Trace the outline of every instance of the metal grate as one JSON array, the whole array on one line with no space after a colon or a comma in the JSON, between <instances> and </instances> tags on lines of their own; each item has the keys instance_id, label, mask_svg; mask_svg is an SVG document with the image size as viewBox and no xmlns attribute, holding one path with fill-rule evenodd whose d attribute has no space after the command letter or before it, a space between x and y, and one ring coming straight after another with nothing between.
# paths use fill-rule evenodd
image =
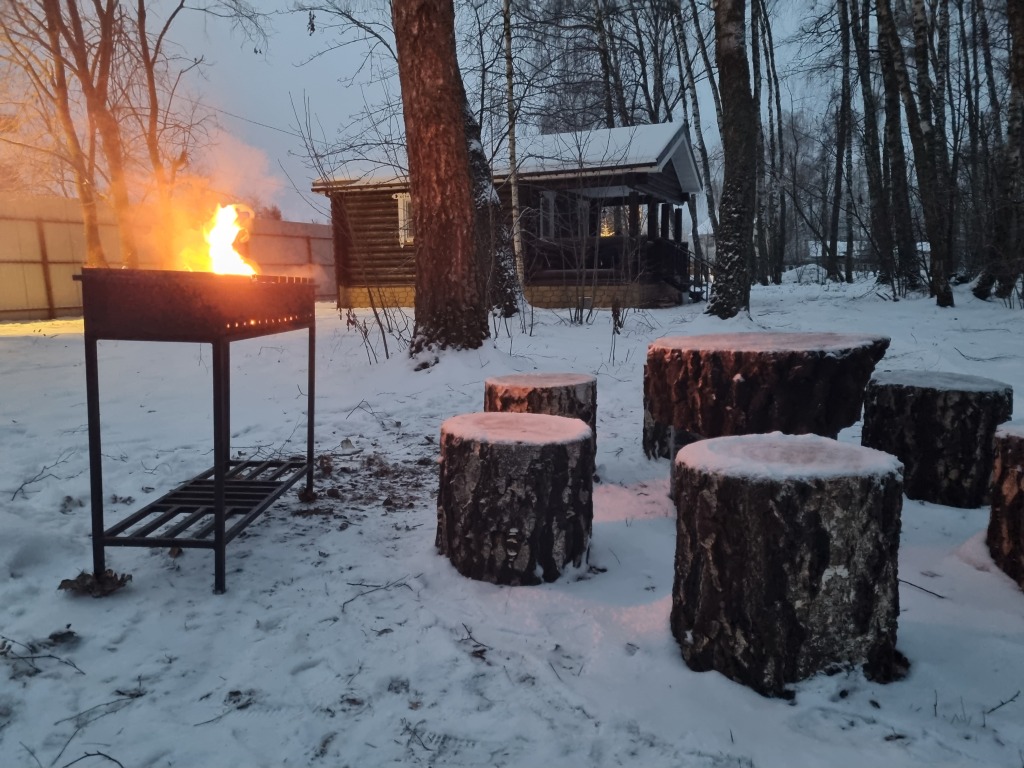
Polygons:
<instances>
[{"instance_id":1,"label":"metal grate","mask_svg":"<svg viewBox=\"0 0 1024 768\"><path fill-rule=\"evenodd\" d=\"M104 545L197 548L215 548L213 534L215 526L216 500L214 471L212 467L108 529L103 533ZM229 542L307 472L307 462L303 459L264 461L230 461L225 475L224 518L232 523L225 529L225 543Z\"/></svg>"}]
</instances>

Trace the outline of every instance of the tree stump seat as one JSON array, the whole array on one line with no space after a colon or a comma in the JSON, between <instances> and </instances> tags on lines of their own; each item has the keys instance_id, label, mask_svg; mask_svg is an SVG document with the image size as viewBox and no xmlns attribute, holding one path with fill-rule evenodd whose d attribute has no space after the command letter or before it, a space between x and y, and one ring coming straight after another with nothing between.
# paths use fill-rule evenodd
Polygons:
<instances>
[{"instance_id":1,"label":"tree stump seat","mask_svg":"<svg viewBox=\"0 0 1024 768\"><path fill-rule=\"evenodd\" d=\"M579 419L543 414L497 412L465 414L449 418L441 425L441 453L436 546L465 577L499 584L524 585L555 581L569 564L580 566L588 548L593 519L592 486L594 451L591 429Z\"/></svg>"},{"instance_id":2,"label":"tree stump seat","mask_svg":"<svg viewBox=\"0 0 1024 768\"><path fill-rule=\"evenodd\" d=\"M590 426L596 443L596 413L597 395L596 376L572 373L533 373L529 374L515 374L485 379L484 412L511 412L555 415L581 419Z\"/></svg>"},{"instance_id":3,"label":"tree stump seat","mask_svg":"<svg viewBox=\"0 0 1024 768\"><path fill-rule=\"evenodd\" d=\"M1024 590L1024 423L1018 422L1004 425L996 430L994 441L994 459L991 489L991 513L987 536L988 548L995 563Z\"/></svg>"},{"instance_id":4,"label":"tree stump seat","mask_svg":"<svg viewBox=\"0 0 1024 768\"><path fill-rule=\"evenodd\" d=\"M672 457L677 449L693 441L707 438L778 431L791 434L813 433L833 438L860 418L863 390L875 366L888 348L889 338L850 334L822 333L737 333L665 337L650 343L644 373L644 412L643 445L647 458Z\"/></svg>"},{"instance_id":5,"label":"tree stump seat","mask_svg":"<svg viewBox=\"0 0 1024 768\"><path fill-rule=\"evenodd\" d=\"M1009 385L988 378L944 372L900 370L876 373L866 387L862 444L895 455L904 465L904 491L908 498L963 508L972 508L988 504L992 465L992 445L997 426L1011 418L1013 393Z\"/></svg>"},{"instance_id":6,"label":"tree stump seat","mask_svg":"<svg viewBox=\"0 0 1024 768\"><path fill-rule=\"evenodd\" d=\"M840 665L861 664L870 678L886 682L899 674L902 658L895 649L899 606L897 568L902 499L899 461L888 454L818 436L774 433L709 439L684 446L674 459L673 474L677 512L677 538L670 624L687 666L696 671L714 670L767 696L785 696L787 685Z\"/></svg>"}]
</instances>

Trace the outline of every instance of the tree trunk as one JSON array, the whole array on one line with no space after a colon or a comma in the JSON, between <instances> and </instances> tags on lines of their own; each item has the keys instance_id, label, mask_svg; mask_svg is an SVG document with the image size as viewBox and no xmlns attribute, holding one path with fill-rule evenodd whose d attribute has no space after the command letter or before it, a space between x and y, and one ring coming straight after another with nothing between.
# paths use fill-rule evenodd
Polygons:
<instances>
[{"instance_id":1,"label":"tree trunk","mask_svg":"<svg viewBox=\"0 0 1024 768\"><path fill-rule=\"evenodd\" d=\"M888 160L891 216L898 258L897 263L898 278L903 287L913 289L920 285L920 267L917 256L916 239L914 235L908 184L908 173L904 148L900 107L900 90L896 79L890 42L879 28L878 37L878 47L884 94L885 129L885 153Z\"/></svg>"},{"instance_id":2,"label":"tree trunk","mask_svg":"<svg viewBox=\"0 0 1024 768\"><path fill-rule=\"evenodd\" d=\"M704 438L778 431L794 434L813 433L830 437L859 420L864 387L889 345L888 338L858 335L794 333L744 333L659 338L649 346L644 374L645 429L643 445L648 456L669 455L673 447Z\"/></svg>"},{"instance_id":3,"label":"tree trunk","mask_svg":"<svg viewBox=\"0 0 1024 768\"><path fill-rule=\"evenodd\" d=\"M724 180L720 211L720 223L716 249L716 281L707 312L723 319L732 317L749 308L750 282L756 182L756 137L758 116L754 111L745 44L745 0L719 0L715 8L716 52L722 107L721 133L724 156Z\"/></svg>"},{"instance_id":4,"label":"tree trunk","mask_svg":"<svg viewBox=\"0 0 1024 768\"><path fill-rule=\"evenodd\" d=\"M902 498L898 461L886 454L816 436L775 435L722 438L680 450L673 467L673 485L678 513L674 579L670 626L689 668L699 671L714 670L767 696L785 696L787 685L841 665L862 664L869 679L884 682L900 677L907 663L895 649L899 609L898 564Z\"/></svg>"},{"instance_id":5,"label":"tree trunk","mask_svg":"<svg viewBox=\"0 0 1024 768\"><path fill-rule=\"evenodd\" d=\"M896 270L893 255L892 225L890 220L880 156L881 148L877 125L877 103L872 81L871 54L869 44L869 0L864 0L859 4L854 0L851 10L851 27L861 91L863 115L863 135L862 152L867 176L870 211L870 224L869 237L879 269L877 282L893 285L894 297L898 296L895 285Z\"/></svg>"},{"instance_id":6,"label":"tree trunk","mask_svg":"<svg viewBox=\"0 0 1024 768\"><path fill-rule=\"evenodd\" d=\"M994 441L994 460L992 480L992 496L990 520L987 532L987 544L994 562L1024 590L1024 429L1019 425L1007 425L997 430Z\"/></svg>"},{"instance_id":7,"label":"tree trunk","mask_svg":"<svg viewBox=\"0 0 1024 768\"><path fill-rule=\"evenodd\" d=\"M523 251L521 213L520 208L516 135L518 112L515 103L512 40L511 0L503 0L503 31L508 122L509 183L510 187L513 246L516 278L521 286L525 276L525 269Z\"/></svg>"},{"instance_id":8,"label":"tree trunk","mask_svg":"<svg viewBox=\"0 0 1024 768\"><path fill-rule=\"evenodd\" d=\"M1005 174L999 202L1000 211L1006 213L1002 224L1004 228L998 241L999 258L998 282L995 295L1007 300L1024 272L1024 174L1024 77L1024 8L1021 3L1010 1L1008 5L1008 24L1011 38L1010 69L1010 84L1005 149L1001 154L1001 166Z\"/></svg>"},{"instance_id":9,"label":"tree trunk","mask_svg":"<svg viewBox=\"0 0 1024 768\"><path fill-rule=\"evenodd\" d=\"M411 195L416 238L415 335L409 351L414 354L429 347L478 348L489 335L487 307L475 233L474 206L464 113L466 97L457 63L453 0L394 0L392 10L405 124Z\"/></svg>"},{"instance_id":10,"label":"tree trunk","mask_svg":"<svg viewBox=\"0 0 1024 768\"><path fill-rule=\"evenodd\" d=\"M904 489L907 497L950 506L974 508L987 502L992 469L992 442L997 426L1012 417L1012 388L1000 382L979 377L931 371L889 371L876 374L867 386L864 398L862 444L894 455L904 463Z\"/></svg>"},{"instance_id":11,"label":"tree trunk","mask_svg":"<svg viewBox=\"0 0 1024 768\"><path fill-rule=\"evenodd\" d=\"M594 462L592 436L588 427L578 419L527 413L464 414L447 420L441 425L441 455L436 546L465 577L501 584L524 585L555 581L568 565L580 566L589 546L593 515L592 489Z\"/></svg>"},{"instance_id":12,"label":"tree trunk","mask_svg":"<svg viewBox=\"0 0 1024 768\"><path fill-rule=\"evenodd\" d=\"M485 294L489 305L505 318L515 315L518 310L518 295L514 248L499 197L493 185L492 171L481 142L481 130L466 102L464 111L466 142L469 152L475 220L474 226L478 261L482 275L486 276Z\"/></svg>"},{"instance_id":13,"label":"tree trunk","mask_svg":"<svg viewBox=\"0 0 1024 768\"><path fill-rule=\"evenodd\" d=\"M532 413L562 416L581 420L591 428L596 446L597 382L594 376L583 374L559 373L540 374L516 374L485 379L484 412Z\"/></svg>"},{"instance_id":14,"label":"tree trunk","mask_svg":"<svg viewBox=\"0 0 1024 768\"><path fill-rule=\"evenodd\" d=\"M686 38L686 27L680 10L678 15L673 18L673 31L676 43L680 50L687 90L688 90L698 155L709 220L713 236L717 237L718 225L718 215L711 175L709 155L703 134L701 113L696 88L696 82L691 58ZM694 219L693 225L697 228L697 223Z\"/></svg>"},{"instance_id":15,"label":"tree trunk","mask_svg":"<svg viewBox=\"0 0 1024 768\"><path fill-rule=\"evenodd\" d=\"M949 206L946 202L952 194L945 144L946 137L937 135L941 122L935 119L934 97L929 71L927 18L923 0L913 0L914 20L915 54L918 90L916 97L912 91L904 55L890 6L890 0L878 0L877 13L880 35L885 39L907 119L907 129L911 139L927 237L930 247L930 288L939 307L952 307L954 303L952 291L948 279L951 261L950 252Z\"/></svg>"}]
</instances>

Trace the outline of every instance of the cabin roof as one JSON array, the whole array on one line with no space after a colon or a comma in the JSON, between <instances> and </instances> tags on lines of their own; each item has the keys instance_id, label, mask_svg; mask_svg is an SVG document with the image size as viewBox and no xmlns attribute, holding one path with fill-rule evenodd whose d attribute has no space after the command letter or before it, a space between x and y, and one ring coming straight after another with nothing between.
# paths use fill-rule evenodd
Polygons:
<instances>
[{"instance_id":1,"label":"cabin roof","mask_svg":"<svg viewBox=\"0 0 1024 768\"><path fill-rule=\"evenodd\" d=\"M538 135L520 138L517 155L520 181L532 183L556 182L561 186L569 184L585 189L587 195L594 197L619 197L624 186L650 192L667 201L681 203L702 189L689 139L689 126L685 123L663 123L569 133ZM408 187L407 177L369 174L357 177L350 176L316 180L312 187L313 191L325 194L355 188L399 189ZM493 162L493 176L497 184L509 177L508 159L499 157Z\"/></svg>"}]
</instances>

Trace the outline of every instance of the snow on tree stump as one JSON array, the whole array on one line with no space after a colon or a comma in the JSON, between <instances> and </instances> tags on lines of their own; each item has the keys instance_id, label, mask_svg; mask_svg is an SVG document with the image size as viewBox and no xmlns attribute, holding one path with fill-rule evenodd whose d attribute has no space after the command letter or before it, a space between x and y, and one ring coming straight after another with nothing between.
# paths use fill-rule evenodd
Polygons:
<instances>
[{"instance_id":1,"label":"snow on tree stump","mask_svg":"<svg viewBox=\"0 0 1024 768\"><path fill-rule=\"evenodd\" d=\"M994 463L992 477L991 515L987 536L988 548L995 563L1024 590L1024 422L1005 425L996 430L994 441Z\"/></svg>"},{"instance_id":2,"label":"snow on tree stump","mask_svg":"<svg viewBox=\"0 0 1024 768\"><path fill-rule=\"evenodd\" d=\"M814 435L772 434L707 439L681 448L672 466L678 519L675 570L670 624L687 666L696 671L714 670L767 696L786 696L786 685L841 665L862 664L869 678L884 682L898 677L903 658L895 649L899 607L897 570L902 498L899 461L888 454Z\"/></svg>"},{"instance_id":3,"label":"snow on tree stump","mask_svg":"<svg viewBox=\"0 0 1024 768\"><path fill-rule=\"evenodd\" d=\"M738 333L664 337L649 345L644 375L644 451L649 458L672 457L677 449L698 439L779 431L791 434L812 433L835 438L841 429L859 420L864 387L889 345L889 338L847 334L821 333Z\"/></svg>"},{"instance_id":4,"label":"snow on tree stump","mask_svg":"<svg viewBox=\"0 0 1024 768\"><path fill-rule=\"evenodd\" d=\"M596 443L597 382L595 376L573 373L536 373L532 374L515 374L485 379L484 411L547 414L580 419L590 426Z\"/></svg>"},{"instance_id":5,"label":"snow on tree stump","mask_svg":"<svg viewBox=\"0 0 1024 768\"><path fill-rule=\"evenodd\" d=\"M891 453L904 463L904 491L908 498L963 508L974 508L988 503L992 468L992 444L997 426L1010 419L1012 412L1012 388L1004 383L980 377L941 372L904 370L877 373L866 387L862 445Z\"/></svg>"},{"instance_id":6,"label":"snow on tree stump","mask_svg":"<svg viewBox=\"0 0 1024 768\"><path fill-rule=\"evenodd\" d=\"M529 585L554 581L569 564L580 566L588 548L593 519L592 486L594 451L591 429L582 420L552 415L498 412L459 415L445 421L441 428L441 456L436 545L463 576L502 585Z\"/></svg>"}]
</instances>

